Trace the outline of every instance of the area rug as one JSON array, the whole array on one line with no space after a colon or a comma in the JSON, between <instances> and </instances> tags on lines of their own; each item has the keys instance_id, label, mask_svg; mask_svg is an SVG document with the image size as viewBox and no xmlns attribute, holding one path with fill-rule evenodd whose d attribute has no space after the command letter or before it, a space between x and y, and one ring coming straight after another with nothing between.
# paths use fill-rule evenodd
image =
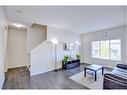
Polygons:
<instances>
[{"instance_id":1,"label":"area rug","mask_svg":"<svg viewBox=\"0 0 127 95\"><path fill-rule=\"evenodd\" d=\"M77 74L70 77L70 79L71 79L76 82L90 89L103 89L103 77L100 71L99 73L98 71L97 76L97 81L93 80L96 79L93 77L95 76L91 74L87 74L89 73L88 71L85 78L84 76L84 72L81 72Z\"/></svg>"}]
</instances>

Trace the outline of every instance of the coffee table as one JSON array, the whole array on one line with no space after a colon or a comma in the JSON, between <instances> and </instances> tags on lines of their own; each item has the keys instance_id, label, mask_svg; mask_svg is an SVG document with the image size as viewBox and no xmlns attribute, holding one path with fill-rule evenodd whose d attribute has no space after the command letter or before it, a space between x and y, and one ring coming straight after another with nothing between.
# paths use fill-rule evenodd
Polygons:
<instances>
[{"instance_id":1,"label":"coffee table","mask_svg":"<svg viewBox=\"0 0 127 95\"><path fill-rule=\"evenodd\" d=\"M95 82L97 79L97 71L102 70L102 76L104 73L104 67L100 65L98 65L92 64L92 65L84 67L84 77L86 77L86 70L90 70L94 72L95 78Z\"/></svg>"}]
</instances>

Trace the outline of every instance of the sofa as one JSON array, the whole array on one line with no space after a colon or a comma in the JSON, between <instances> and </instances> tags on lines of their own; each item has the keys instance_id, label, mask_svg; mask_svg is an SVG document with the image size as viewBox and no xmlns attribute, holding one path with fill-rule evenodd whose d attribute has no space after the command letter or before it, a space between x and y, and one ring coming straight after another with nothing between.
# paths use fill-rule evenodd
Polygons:
<instances>
[{"instance_id":1,"label":"sofa","mask_svg":"<svg viewBox=\"0 0 127 95\"><path fill-rule=\"evenodd\" d=\"M113 69L111 73L105 73L104 76L103 85L103 89L127 89L127 65L125 64L117 64L115 68Z\"/></svg>"}]
</instances>

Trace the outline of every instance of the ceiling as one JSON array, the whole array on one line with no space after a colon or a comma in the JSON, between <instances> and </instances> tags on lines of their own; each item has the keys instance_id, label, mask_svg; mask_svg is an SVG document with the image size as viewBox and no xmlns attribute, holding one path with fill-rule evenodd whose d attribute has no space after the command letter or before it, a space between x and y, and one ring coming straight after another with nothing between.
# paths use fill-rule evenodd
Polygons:
<instances>
[{"instance_id":1,"label":"ceiling","mask_svg":"<svg viewBox=\"0 0 127 95\"><path fill-rule=\"evenodd\" d=\"M80 33L84 33L98 31L104 29L115 27L117 27L125 24L125 11L124 7L117 6L113 7L106 6L104 7L86 6L70 6L72 7L66 6L13 6L15 7L10 6L6 6L5 8L4 6L5 15L8 21L8 22L12 22L24 24L28 26L30 26L34 23L36 23L54 27L59 28L73 32Z\"/></svg>"}]
</instances>

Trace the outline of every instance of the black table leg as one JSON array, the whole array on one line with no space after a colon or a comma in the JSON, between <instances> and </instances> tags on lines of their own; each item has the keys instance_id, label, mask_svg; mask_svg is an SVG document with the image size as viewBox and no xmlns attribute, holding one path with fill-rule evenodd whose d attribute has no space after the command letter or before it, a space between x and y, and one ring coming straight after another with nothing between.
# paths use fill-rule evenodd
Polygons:
<instances>
[{"instance_id":1,"label":"black table leg","mask_svg":"<svg viewBox=\"0 0 127 95\"><path fill-rule=\"evenodd\" d=\"M84 77L86 77L86 68L84 68Z\"/></svg>"},{"instance_id":2,"label":"black table leg","mask_svg":"<svg viewBox=\"0 0 127 95\"><path fill-rule=\"evenodd\" d=\"M95 70L95 82L97 79L97 72Z\"/></svg>"},{"instance_id":3,"label":"black table leg","mask_svg":"<svg viewBox=\"0 0 127 95\"><path fill-rule=\"evenodd\" d=\"M104 67L102 67L102 75L104 75Z\"/></svg>"}]
</instances>

